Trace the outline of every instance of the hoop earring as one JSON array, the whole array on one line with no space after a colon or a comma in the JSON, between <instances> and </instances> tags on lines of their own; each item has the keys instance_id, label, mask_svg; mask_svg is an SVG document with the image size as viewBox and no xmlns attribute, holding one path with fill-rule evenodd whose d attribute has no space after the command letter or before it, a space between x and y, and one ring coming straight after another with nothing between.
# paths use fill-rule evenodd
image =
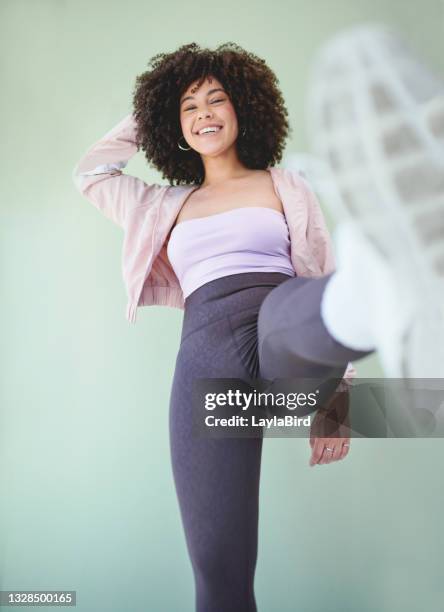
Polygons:
<instances>
[{"instance_id":1,"label":"hoop earring","mask_svg":"<svg viewBox=\"0 0 444 612\"><path fill-rule=\"evenodd\" d=\"M177 143L179 148L180 149L184 151L188 151L191 150L191 147L187 148L185 148L182 146L181 145L179 141L180 141L180 138L184 138L181 136L179 139Z\"/></svg>"}]
</instances>

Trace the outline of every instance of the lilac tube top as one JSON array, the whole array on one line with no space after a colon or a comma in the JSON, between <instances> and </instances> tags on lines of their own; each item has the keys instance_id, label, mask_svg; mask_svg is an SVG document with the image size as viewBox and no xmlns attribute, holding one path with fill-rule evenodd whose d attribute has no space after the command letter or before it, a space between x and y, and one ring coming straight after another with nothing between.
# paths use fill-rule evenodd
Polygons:
<instances>
[{"instance_id":1,"label":"lilac tube top","mask_svg":"<svg viewBox=\"0 0 444 612\"><path fill-rule=\"evenodd\" d=\"M267 207L242 207L220 213L180 222L173 228L167 247L168 258L179 281L185 298L201 285L220 277L245 272L280 272L292 276L296 275L290 256L290 241L287 223L282 213Z\"/></svg>"}]
</instances>

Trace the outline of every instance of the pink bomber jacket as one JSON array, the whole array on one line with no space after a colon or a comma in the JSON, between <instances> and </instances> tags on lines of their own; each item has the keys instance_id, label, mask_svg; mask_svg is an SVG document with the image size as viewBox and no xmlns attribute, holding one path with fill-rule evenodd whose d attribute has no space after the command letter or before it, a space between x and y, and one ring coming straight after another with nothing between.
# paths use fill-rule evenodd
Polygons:
<instances>
[{"instance_id":1,"label":"pink bomber jacket","mask_svg":"<svg viewBox=\"0 0 444 612\"><path fill-rule=\"evenodd\" d=\"M126 317L129 322L136 323L137 307L160 305L184 309L184 296L177 277L168 259L167 248L169 234L180 211L187 198L198 187L194 185L178 186L148 184L139 178L125 174L121 171L138 151L135 141L136 123L133 114L129 114L88 149L74 168L72 178L79 192L108 218L121 227L124 232L122 255L122 272L127 294ZM289 231L291 246L291 261L297 275L311 277L326 275L335 269L334 255L330 236L317 198L305 180L294 170L272 167L268 167L276 193L281 200ZM349 384L357 372L349 362L344 378Z\"/></svg>"}]
</instances>

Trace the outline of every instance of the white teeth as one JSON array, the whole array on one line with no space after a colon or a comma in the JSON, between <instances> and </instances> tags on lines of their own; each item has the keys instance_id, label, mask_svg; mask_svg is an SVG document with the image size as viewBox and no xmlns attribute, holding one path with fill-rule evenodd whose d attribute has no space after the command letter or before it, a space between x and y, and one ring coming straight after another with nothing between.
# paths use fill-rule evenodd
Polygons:
<instances>
[{"instance_id":1,"label":"white teeth","mask_svg":"<svg viewBox=\"0 0 444 612\"><path fill-rule=\"evenodd\" d=\"M199 134L199 135L207 133L220 131L220 129L222 128L214 126L216 127L210 127L204 128L198 132Z\"/></svg>"}]
</instances>

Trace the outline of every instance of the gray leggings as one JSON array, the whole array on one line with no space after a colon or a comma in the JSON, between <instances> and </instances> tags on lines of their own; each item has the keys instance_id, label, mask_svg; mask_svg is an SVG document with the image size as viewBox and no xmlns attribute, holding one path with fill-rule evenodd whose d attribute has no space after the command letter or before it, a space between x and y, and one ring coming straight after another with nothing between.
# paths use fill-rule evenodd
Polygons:
<instances>
[{"instance_id":1,"label":"gray leggings","mask_svg":"<svg viewBox=\"0 0 444 612\"><path fill-rule=\"evenodd\" d=\"M221 277L199 287L186 298L180 348L176 361L170 401L170 448L173 472L187 547L195 578L196 612L257 612L254 584L258 539L258 507L262 438L200 438L193 435L192 392L192 378L234 378L249 380L259 377L267 379L304 377L341 378L349 362L366 356L371 353L352 350L336 342L329 334L320 317L320 304L323 291L330 275L318 279L297 277L275 272L248 272Z\"/></svg>"}]
</instances>

